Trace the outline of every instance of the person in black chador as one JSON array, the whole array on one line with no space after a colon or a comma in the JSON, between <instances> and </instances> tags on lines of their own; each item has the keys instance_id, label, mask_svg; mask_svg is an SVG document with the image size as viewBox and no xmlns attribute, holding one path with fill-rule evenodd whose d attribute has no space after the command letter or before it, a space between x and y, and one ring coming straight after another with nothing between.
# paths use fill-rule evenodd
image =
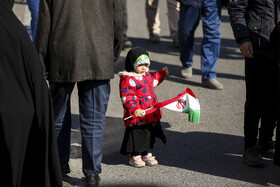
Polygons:
<instances>
[{"instance_id":1,"label":"person in black chador","mask_svg":"<svg viewBox=\"0 0 280 187\"><path fill-rule=\"evenodd\" d=\"M276 136L275 150L274 163L275 165L280 166L280 124L279 126L280 122L280 72L279 74L280 70L280 19L277 20L278 23L276 29L277 27L277 38L276 42L278 43L278 71L279 69L278 74L278 98L277 119ZM280 7L279 5L278 3L278 8L279 6ZM279 10L280 8L278 9Z\"/></svg>"},{"instance_id":2,"label":"person in black chador","mask_svg":"<svg viewBox=\"0 0 280 187\"><path fill-rule=\"evenodd\" d=\"M0 102L0 145L1 155L0 153L1 167L0 176L1 186L7 186L11 187L22 186L55 187L62 186L62 182L55 135L54 131L52 106L48 89L43 73L43 69L40 63L38 55L32 42L24 27L13 13L12 9L14 0L1 0L0 3Z\"/></svg>"},{"instance_id":3,"label":"person in black chador","mask_svg":"<svg viewBox=\"0 0 280 187\"><path fill-rule=\"evenodd\" d=\"M278 67L277 52L275 52L275 32L276 18L280 17L279 11L277 11L277 2L280 0L254 0L250 1L246 0L231 0L228 6L228 12L230 16L231 24L236 41L239 45L240 50L245 58L245 71L246 93L244 128L245 143L243 157L243 162L250 166L262 166L264 163L263 157L274 159L274 150L272 138L274 129L276 124L277 108L277 90L278 80L277 76L278 72Z\"/></svg>"}]
</instances>

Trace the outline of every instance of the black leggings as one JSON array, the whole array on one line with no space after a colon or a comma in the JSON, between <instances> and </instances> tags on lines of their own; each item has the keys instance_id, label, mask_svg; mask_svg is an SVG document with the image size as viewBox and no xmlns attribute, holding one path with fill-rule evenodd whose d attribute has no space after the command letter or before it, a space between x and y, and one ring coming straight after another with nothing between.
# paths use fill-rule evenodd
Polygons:
<instances>
[{"instance_id":1,"label":"black leggings","mask_svg":"<svg viewBox=\"0 0 280 187\"><path fill-rule=\"evenodd\" d=\"M146 156L148 153L148 151L146 151L142 152L138 153L140 152L134 152L130 155L133 156L138 156L136 155Z\"/></svg>"}]
</instances>

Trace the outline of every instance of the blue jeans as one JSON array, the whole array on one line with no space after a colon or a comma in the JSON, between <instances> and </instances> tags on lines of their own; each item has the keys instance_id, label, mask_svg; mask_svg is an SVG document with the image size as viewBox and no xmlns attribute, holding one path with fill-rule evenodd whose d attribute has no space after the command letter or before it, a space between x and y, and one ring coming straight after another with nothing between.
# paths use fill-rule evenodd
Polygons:
<instances>
[{"instance_id":1,"label":"blue jeans","mask_svg":"<svg viewBox=\"0 0 280 187\"><path fill-rule=\"evenodd\" d=\"M178 26L178 36L180 47L180 60L183 66L187 68L191 67L193 63L194 47L194 34L197 27L201 18L203 25L203 35L204 35L201 46L201 66L202 80L208 80L216 77L215 69L216 63L219 57L220 49L220 40L221 36L220 32L221 14L221 0L204 0L203 4L201 9L192 7L186 6L181 3L180 10L180 16Z\"/></svg>"},{"instance_id":2,"label":"blue jeans","mask_svg":"<svg viewBox=\"0 0 280 187\"><path fill-rule=\"evenodd\" d=\"M80 125L82 140L82 154L83 172L86 177L92 174L97 174L101 173L101 163L103 151L103 142L105 121L110 92L110 80L90 80L90 81L77 82L79 101L80 121ZM70 152L71 120L70 97L76 83L50 83L50 89L53 102L55 127L60 160L60 164L66 164L69 162Z\"/></svg>"},{"instance_id":3,"label":"blue jeans","mask_svg":"<svg viewBox=\"0 0 280 187\"><path fill-rule=\"evenodd\" d=\"M31 13L31 29L32 39L33 43L34 43L36 35L37 26L38 20L39 8L40 0L27 0L27 2L29 9Z\"/></svg>"}]
</instances>

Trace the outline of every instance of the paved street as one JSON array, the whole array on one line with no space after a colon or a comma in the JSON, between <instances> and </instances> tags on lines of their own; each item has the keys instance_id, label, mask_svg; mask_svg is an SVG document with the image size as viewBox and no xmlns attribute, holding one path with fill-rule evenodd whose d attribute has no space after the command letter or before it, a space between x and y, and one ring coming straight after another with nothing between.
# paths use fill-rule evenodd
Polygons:
<instances>
[{"instance_id":1,"label":"paved street","mask_svg":"<svg viewBox=\"0 0 280 187\"><path fill-rule=\"evenodd\" d=\"M199 125L188 122L188 115L163 109L163 116L161 121L167 138L167 145L163 145L160 141L156 142L153 152L160 164L154 167L134 168L128 165L128 158L119 153L122 139L125 128L122 119L123 111L120 98L118 85L119 81L118 72L124 70L124 62L128 49L122 51L121 56L115 67L115 77L111 82L111 95L107 115L104 145L104 153L102 165L103 170L101 174L102 182L101 186L138 187L147 187L154 186L169 187L174 186L183 187L187 186L196 187L201 186L208 187L224 187L236 186L241 187L280 186L280 168L273 165L272 160L266 160L264 168L252 168L242 163L243 141L243 124L245 93L244 60L233 38L228 16L226 9L223 9L221 31L222 35L221 48L221 55L216 67L218 79L224 86L222 92L201 87L200 60L200 44L202 40L202 32L201 23L196 32L195 51L193 70L194 75L190 80L186 80L180 76L181 66L178 49L172 48L172 41L169 37L169 29L167 19L167 10L166 1L160 0L161 42L157 44L153 44L148 41L148 31L146 26L145 9L145 2L137 0L128 0L128 35L134 46L140 46L145 48L150 52L151 66L151 73L165 66L169 68L171 75L155 90L160 101L172 98L189 86L197 96L201 105L201 116ZM76 89L72 98L72 110L74 124L72 130L71 163L71 173L65 178L64 186L83 186L83 174L81 170L81 146ZM30 18L26 5L15 4L14 12L25 25L29 24Z\"/></svg>"}]
</instances>

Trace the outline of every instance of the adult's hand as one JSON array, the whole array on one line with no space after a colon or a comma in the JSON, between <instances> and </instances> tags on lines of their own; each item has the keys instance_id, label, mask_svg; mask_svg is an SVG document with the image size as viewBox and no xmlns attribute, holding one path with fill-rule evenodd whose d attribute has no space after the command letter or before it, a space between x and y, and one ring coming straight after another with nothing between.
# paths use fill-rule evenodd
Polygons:
<instances>
[{"instance_id":1,"label":"adult's hand","mask_svg":"<svg viewBox=\"0 0 280 187\"><path fill-rule=\"evenodd\" d=\"M243 55L248 58L253 58L253 47L251 42L245 42L240 45L240 50Z\"/></svg>"},{"instance_id":2,"label":"adult's hand","mask_svg":"<svg viewBox=\"0 0 280 187\"><path fill-rule=\"evenodd\" d=\"M49 72L45 72L44 75L45 78L48 78L49 74Z\"/></svg>"}]
</instances>

